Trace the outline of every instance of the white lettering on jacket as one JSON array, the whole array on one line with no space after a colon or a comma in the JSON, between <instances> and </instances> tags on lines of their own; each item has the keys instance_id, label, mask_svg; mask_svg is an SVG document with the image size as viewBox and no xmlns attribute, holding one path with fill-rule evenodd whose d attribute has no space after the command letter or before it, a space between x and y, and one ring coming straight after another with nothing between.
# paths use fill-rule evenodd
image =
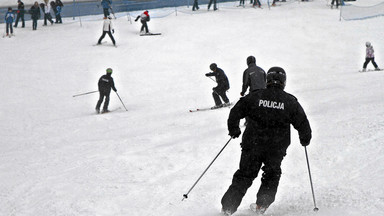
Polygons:
<instances>
[{"instance_id":1,"label":"white lettering on jacket","mask_svg":"<svg viewBox=\"0 0 384 216\"><path fill-rule=\"evenodd\" d=\"M260 106L267 108L279 109L284 110L284 103L280 102L271 101L265 100L259 100L259 107L262 107Z\"/></svg>"}]
</instances>

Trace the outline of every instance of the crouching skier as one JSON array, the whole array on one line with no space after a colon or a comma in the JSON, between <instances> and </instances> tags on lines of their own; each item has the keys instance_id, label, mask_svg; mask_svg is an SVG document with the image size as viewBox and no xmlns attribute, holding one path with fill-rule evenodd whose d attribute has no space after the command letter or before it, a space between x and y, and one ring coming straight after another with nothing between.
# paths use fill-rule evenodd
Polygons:
<instances>
[{"instance_id":1,"label":"crouching skier","mask_svg":"<svg viewBox=\"0 0 384 216\"><path fill-rule=\"evenodd\" d=\"M250 119L243 134L241 146L242 151L239 168L233 175L232 183L227 191L222 198L222 214L226 216L232 215L236 211L244 196L261 169L263 170L261 181L261 185L257 194L256 206L255 210L257 214L264 214L268 207L274 202L281 174L281 163L290 144L290 124L298 131L301 145L305 146L309 145L312 133L308 119L302 107L294 96L285 92L284 89L286 82L286 73L281 67L272 67L267 74L267 88L256 90L241 99L231 110L228 120L228 125L229 135L233 138L239 137L241 133L239 126L240 119L247 117Z\"/></svg>"},{"instance_id":2,"label":"crouching skier","mask_svg":"<svg viewBox=\"0 0 384 216\"><path fill-rule=\"evenodd\" d=\"M100 77L98 84L99 94L100 96L96 106L96 112L99 113L100 113L100 109L102 103L105 96L105 100L102 112L101 113L104 113L109 112L108 108L110 97L110 93L112 88L116 93L117 91L117 89L115 87L113 77L112 79L111 75L113 71L111 68L107 68L109 69L106 69L106 74Z\"/></svg>"}]
</instances>

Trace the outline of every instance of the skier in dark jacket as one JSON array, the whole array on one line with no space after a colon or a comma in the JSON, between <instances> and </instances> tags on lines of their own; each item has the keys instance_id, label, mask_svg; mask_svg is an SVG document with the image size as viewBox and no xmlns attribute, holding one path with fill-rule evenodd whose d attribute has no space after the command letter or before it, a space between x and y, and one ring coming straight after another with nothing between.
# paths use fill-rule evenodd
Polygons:
<instances>
[{"instance_id":1,"label":"skier in dark jacket","mask_svg":"<svg viewBox=\"0 0 384 216\"><path fill-rule=\"evenodd\" d=\"M144 34L144 30L145 30L145 34L148 34L149 32L147 22L151 21L150 20L150 16L148 11L147 10L145 11L140 15L136 17L135 22L136 22L139 18L142 24L140 32L142 34Z\"/></svg>"},{"instance_id":2,"label":"skier in dark jacket","mask_svg":"<svg viewBox=\"0 0 384 216\"><path fill-rule=\"evenodd\" d=\"M103 6L104 17L108 17L110 15L109 10L111 8L112 0L102 0L101 2L102 8Z\"/></svg>"},{"instance_id":3,"label":"skier in dark jacket","mask_svg":"<svg viewBox=\"0 0 384 216\"><path fill-rule=\"evenodd\" d=\"M25 26L24 13L25 15L24 4L21 0L18 0L18 5L17 16L14 27L18 27L17 26L20 18L22 23L22 28L26 27Z\"/></svg>"},{"instance_id":4,"label":"skier in dark jacket","mask_svg":"<svg viewBox=\"0 0 384 216\"><path fill-rule=\"evenodd\" d=\"M111 89L117 92L117 90L115 87L113 77L112 79L111 75L113 71L111 68L107 68L109 69L106 69L106 74L100 77L99 81L98 82L98 87L100 96L96 106L96 112L99 113L100 113L100 107L103 101L103 100L105 96L105 100L102 112L101 113L109 112L108 108L110 97L110 95Z\"/></svg>"},{"instance_id":5,"label":"skier in dark jacket","mask_svg":"<svg viewBox=\"0 0 384 216\"><path fill-rule=\"evenodd\" d=\"M32 22L33 31L34 30L38 29L37 28L37 20L40 19L41 15L39 5L37 1L36 1L32 7L31 6L30 11Z\"/></svg>"},{"instance_id":6,"label":"skier in dark jacket","mask_svg":"<svg viewBox=\"0 0 384 216\"><path fill-rule=\"evenodd\" d=\"M256 65L256 60L254 56L250 56L247 58L247 62L248 68L244 71L243 76L243 81L242 90L240 94L242 96L244 96L249 86L249 92L251 92L258 89L264 89L266 86L266 74L264 70Z\"/></svg>"},{"instance_id":7,"label":"skier in dark jacket","mask_svg":"<svg viewBox=\"0 0 384 216\"><path fill-rule=\"evenodd\" d=\"M228 79L226 75L222 69L218 68L216 63L212 63L209 68L213 71L210 73L204 74L208 77L213 76L215 76L217 84L217 86L213 88L213 92L212 94L215 102L215 106L211 108L214 109L219 108L221 107L230 105L229 100L226 95L226 91L230 88ZM224 102L224 105L222 102L220 98L221 97Z\"/></svg>"},{"instance_id":8,"label":"skier in dark jacket","mask_svg":"<svg viewBox=\"0 0 384 216\"><path fill-rule=\"evenodd\" d=\"M267 88L263 89L257 90L242 98L231 110L228 120L228 125L229 135L233 138L239 137L241 133L239 126L240 119L247 117L251 119L247 125L243 135L241 144L242 152L239 169L235 172L231 185L221 200L222 206L222 211L224 215L230 215L234 213L240 204L243 197L255 178L256 178L260 169L264 172L261 178L261 185L257 194L257 198L255 210L257 214L263 214L270 205L274 202L281 173L281 162L286 154L286 150L290 144L290 124L298 131L301 145L305 146L309 145L312 134L310 124L302 107L294 96L285 92L286 75L284 70L279 67L272 67L267 74Z\"/></svg>"}]
</instances>

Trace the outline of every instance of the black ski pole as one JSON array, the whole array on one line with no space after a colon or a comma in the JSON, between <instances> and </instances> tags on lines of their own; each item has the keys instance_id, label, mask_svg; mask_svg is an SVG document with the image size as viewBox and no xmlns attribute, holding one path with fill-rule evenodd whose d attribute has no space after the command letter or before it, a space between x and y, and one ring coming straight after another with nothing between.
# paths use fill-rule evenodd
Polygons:
<instances>
[{"instance_id":1,"label":"black ski pole","mask_svg":"<svg viewBox=\"0 0 384 216\"><path fill-rule=\"evenodd\" d=\"M73 95L73 97L75 97L85 95L95 93L100 91L90 91L92 92L80 93L82 94Z\"/></svg>"},{"instance_id":2,"label":"black ski pole","mask_svg":"<svg viewBox=\"0 0 384 216\"><path fill-rule=\"evenodd\" d=\"M316 205L315 196L313 186L311 174L309 162L308 157L306 146L304 146L305 150L306 159L308 168L309 176L311 187L313 199L314 205L315 208L312 210L317 211L319 210Z\"/></svg>"},{"instance_id":3,"label":"black ski pole","mask_svg":"<svg viewBox=\"0 0 384 216\"><path fill-rule=\"evenodd\" d=\"M183 200L188 198L188 195L193 189L199 181L207 171L214 162L218 157L224 149L229 143L231 141L232 137L228 140L228 141L223 147L213 160L200 176L189 190L187 193L183 195L183 197L182 202Z\"/></svg>"},{"instance_id":4,"label":"black ski pole","mask_svg":"<svg viewBox=\"0 0 384 216\"><path fill-rule=\"evenodd\" d=\"M116 92L115 92L123 105L126 111L128 111L120 97L118 93Z\"/></svg>"}]
</instances>

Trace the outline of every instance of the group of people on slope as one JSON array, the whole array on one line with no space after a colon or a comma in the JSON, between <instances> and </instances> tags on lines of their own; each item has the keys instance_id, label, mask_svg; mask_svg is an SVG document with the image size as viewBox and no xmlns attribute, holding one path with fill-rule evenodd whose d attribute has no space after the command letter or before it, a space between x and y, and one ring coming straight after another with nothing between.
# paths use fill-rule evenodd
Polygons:
<instances>
[{"instance_id":1,"label":"group of people on slope","mask_svg":"<svg viewBox=\"0 0 384 216\"><path fill-rule=\"evenodd\" d=\"M24 28L25 26L25 21L24 17L25 13L29 13L31 15L32 23L32 29L35 30L37 29L37 20L41 18L40 7L44 14L44 26L48 25L47 24L47 20L53 24L51 13L51 8L55 15L56 19L56 23L62 23L61 12L63 6L64 6L61 0L57 0L49 2L49 0L44 0L44 3L40 4L36 1L29 10L25 10L25 5L21 0L17 0L18 6L16 13L16 21L15 18L15 14L12 8L10 6L5 16L6 26L6 36L11 36L13 33L13 27L18 27L19 19L21 22L21 27ZM13 25L14 20L15 20L15 24Z\"/></svg>"},{"instance_id":2,"label":"group of people on slope","mask_svg":"<svg viewBox=\"0 0 384 216\"><path fill-rule=\"evenodd\" d=\"M309 122L303 108L294 96L285 92L284 90L286 83L286 73L284 69L280 67L273 67L269 69L267 73L260 67L256 66L256 58L250 55L247 59L248 68L243 73L243 84L240 94L242 97L231 110L228 119L228 126L229 136L234 139L241 135L241 131L239 125L241 119L246 118L248 122L244 131L241 144L242 150L239 169L234 173L232 183L221 199L222 209L222 215L229 216L236 212L244 196L261 169L263 172L261 179L261 185L257 194L257 198L255 210L257 214L264 214L268 207L274 202L281 175L281 163L286 154L286 150L290 144L290 124L299 132L300 142L302 146L306 146L310 144L312 133ZM217 107L222 104L220 96L226 105L229 101L225 93L229 88L229 82L223 70L217 67L217 64L213 63L209 66L212 71L205 76L216 76L217 85L213 90L213 96ZM113 70L109 67L104 75L100 78L98 84L100 96L95 108L98 114L100 111L100 107L105 97L105 102L101 113L108 112L109 96L111 89L117 92L111 75ZM249 95L244 94L249 87Z\"/></svg>"},{"instance_id":3,"label":"group of people on slope","mask_svg":"<svg viewBox=\"0 0 384 216\"><path fill-rule=\"evenodd\" d=\"M215 12L218 9L216 4L216 0L210 0L208 4L207 10L210 10L210 8L213 4L213 8ZM192 6L192 11L195 11L200 9L199 5L198 4L198 0L194 0L193 7Z\"/></svg>"}]
</instances>

